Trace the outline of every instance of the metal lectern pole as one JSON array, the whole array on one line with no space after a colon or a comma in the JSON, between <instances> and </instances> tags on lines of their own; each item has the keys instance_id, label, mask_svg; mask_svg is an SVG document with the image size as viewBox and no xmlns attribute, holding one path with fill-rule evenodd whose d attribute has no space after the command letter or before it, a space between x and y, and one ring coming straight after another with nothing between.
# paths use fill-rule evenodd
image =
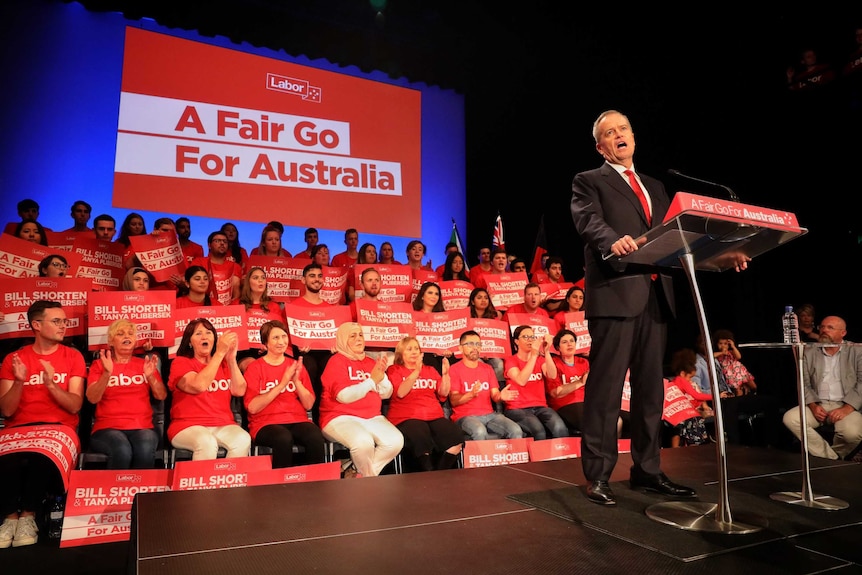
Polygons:
<instances>
[{"instance_id":1,"label":"metal lectern pole","mask_svg":"<svg viewBox=\"0 0 862 575\"><path fill-rule=\"evenodd\" d=\"M845 509L850 506L846 501L826 495L815 495L811 487L807 429L807 405L805 401L805 394L803 374L803 359L805 344L797 343L792 347L796 361L797 377L797 388L799 407L801 433L800 437L802 460L802 492L778 492L770 494L770 498L787 503L825 510L836 510Z\"/></svg>"},{"instance_id":2,"label":"metal lectern pole","mask_svg":"<svg viewBox=\"0 0 862 575\"><path fill-rule=\"evenodd\" d=\"M719 474L719 503L673 501L653 505L647 508L646 513L653 520L688 530L741 534L756 532L766 527L769 523L765 518L751 513L738 513L736 522L731 512L727 488L726 448L723 427L720 393L712 348L709 331L697 281L693 257L689 252L679 257L691 286L692 293L698 313L700 327L706 349L706 356L712 389L717 459Z\"/></svg>"}]
</instances>

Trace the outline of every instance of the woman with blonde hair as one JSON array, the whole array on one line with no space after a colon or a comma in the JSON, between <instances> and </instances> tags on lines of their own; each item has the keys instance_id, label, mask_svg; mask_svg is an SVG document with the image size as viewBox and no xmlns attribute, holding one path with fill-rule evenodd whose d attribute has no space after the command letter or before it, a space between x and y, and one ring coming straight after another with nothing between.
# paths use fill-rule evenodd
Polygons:
<instances>
[{"instance_id":1,"label":"woman with blonde hair","mask_svg":"<svg viewBox=\"0 0 862 575\"><path fill-rule=\"evenodd\" d=\"M464 434L459 425L445 416L441 404L447 399L450 389L449 364L447 359L442 359L442 375L434 367L423 364L423 355L418 341L415 337L407 336L396 345L393 365L386 370L394 389L386 417L400 430L421 471L448 469L454 467L459 457L464 441Z\"/></svg>"},{"instance_id":2,"label":"woman with blonde hair","mask_svg":"<svg viewBox=\"0 0 862 575\"><path fill-rule=\"evenodd\" d=\"M151 399L164 400L167 396L167 390L159 373L157 357L151 355L141 358L134 355L137 340L135 323L121 318L110 325L107 333L108 347L102 350L90 366L86 391L87 400L95 406L95 418L91 433L90 447L92 451L108 455L107 469L143 469L155 467L155 453L160 439L154 428Z\"/></svg>"}]
</instances>

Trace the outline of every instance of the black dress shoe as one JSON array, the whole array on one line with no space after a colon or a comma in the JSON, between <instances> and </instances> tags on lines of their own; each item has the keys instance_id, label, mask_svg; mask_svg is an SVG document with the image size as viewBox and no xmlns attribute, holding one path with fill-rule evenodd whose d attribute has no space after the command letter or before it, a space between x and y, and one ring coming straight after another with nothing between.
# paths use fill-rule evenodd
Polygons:
<instances>
[{"instance_id":1,"label":"black dress shoe","mask_svg":"<svg viewBox=\"0 0 862 575\"><path fill-rule=\"evenodd\" d=\"M655 475L637 474L633 472L630 478L630 484L633 489L656 492L666 496L682 498L693 498L697 496L695 490L691 488L672 482L663 472Z\"/></svg>"},{"instance_id":2,"label":"black dress shoe","mask_svg":"<svg viewBox=\"0 0 862 575\"><path fill-rule=\"evenodd\" d=\"M615 505L616 503L615 497L607 481L600 481L593 481L587 488L586 492L588 500L601 505Z\"/></svg>"}]
</instances>

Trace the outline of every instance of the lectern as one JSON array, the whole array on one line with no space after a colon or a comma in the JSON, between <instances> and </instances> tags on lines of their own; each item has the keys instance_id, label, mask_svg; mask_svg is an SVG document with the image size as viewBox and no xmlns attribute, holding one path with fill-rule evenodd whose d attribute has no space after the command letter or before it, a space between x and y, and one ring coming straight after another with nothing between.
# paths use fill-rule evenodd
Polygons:
<instances>
[{"instance_id":1,"label":"lectern","mask_svg":"<svg viewBox=\"0 0 862 575\"><path fill-rule=\"evenodd\" d=\"M742 261L756 257L806 233L807 229L800 227L793 213L681 192L676 192L663 224L636 239L639 250L617 259L621 262L683 268L689 281L707 354L715 415L716 449L718 463L720 496L718 503L673 501L654 505L647 508L647 515L653 520L691 530L739 534L759 531L768 524L765 518L749 513L732 514L727 491L727 466L720 397L715 366L709 330L696 275L696 270L721 271L733 269Z\"/></svg>"}]
</instances>

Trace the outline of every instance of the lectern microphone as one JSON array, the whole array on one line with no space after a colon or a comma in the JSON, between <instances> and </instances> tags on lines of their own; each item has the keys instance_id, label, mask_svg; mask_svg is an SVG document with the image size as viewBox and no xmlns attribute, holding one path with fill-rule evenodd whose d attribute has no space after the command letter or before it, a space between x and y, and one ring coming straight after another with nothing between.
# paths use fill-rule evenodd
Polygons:
<instances>
[{"instance_id":1,"label":"lectern microphone","mask_svg":"<svg viewBox=\"0 0 862 575\"><path fill-rule=\"evenodd\" d=\"M732 189L725 185L689 176L675 169L669 169L668 174L687 180L704 184L717 188L723 189L727 192L730 199L735 202L739 202L740 201L737 195Z\"/></svg>"}]
</instances>

